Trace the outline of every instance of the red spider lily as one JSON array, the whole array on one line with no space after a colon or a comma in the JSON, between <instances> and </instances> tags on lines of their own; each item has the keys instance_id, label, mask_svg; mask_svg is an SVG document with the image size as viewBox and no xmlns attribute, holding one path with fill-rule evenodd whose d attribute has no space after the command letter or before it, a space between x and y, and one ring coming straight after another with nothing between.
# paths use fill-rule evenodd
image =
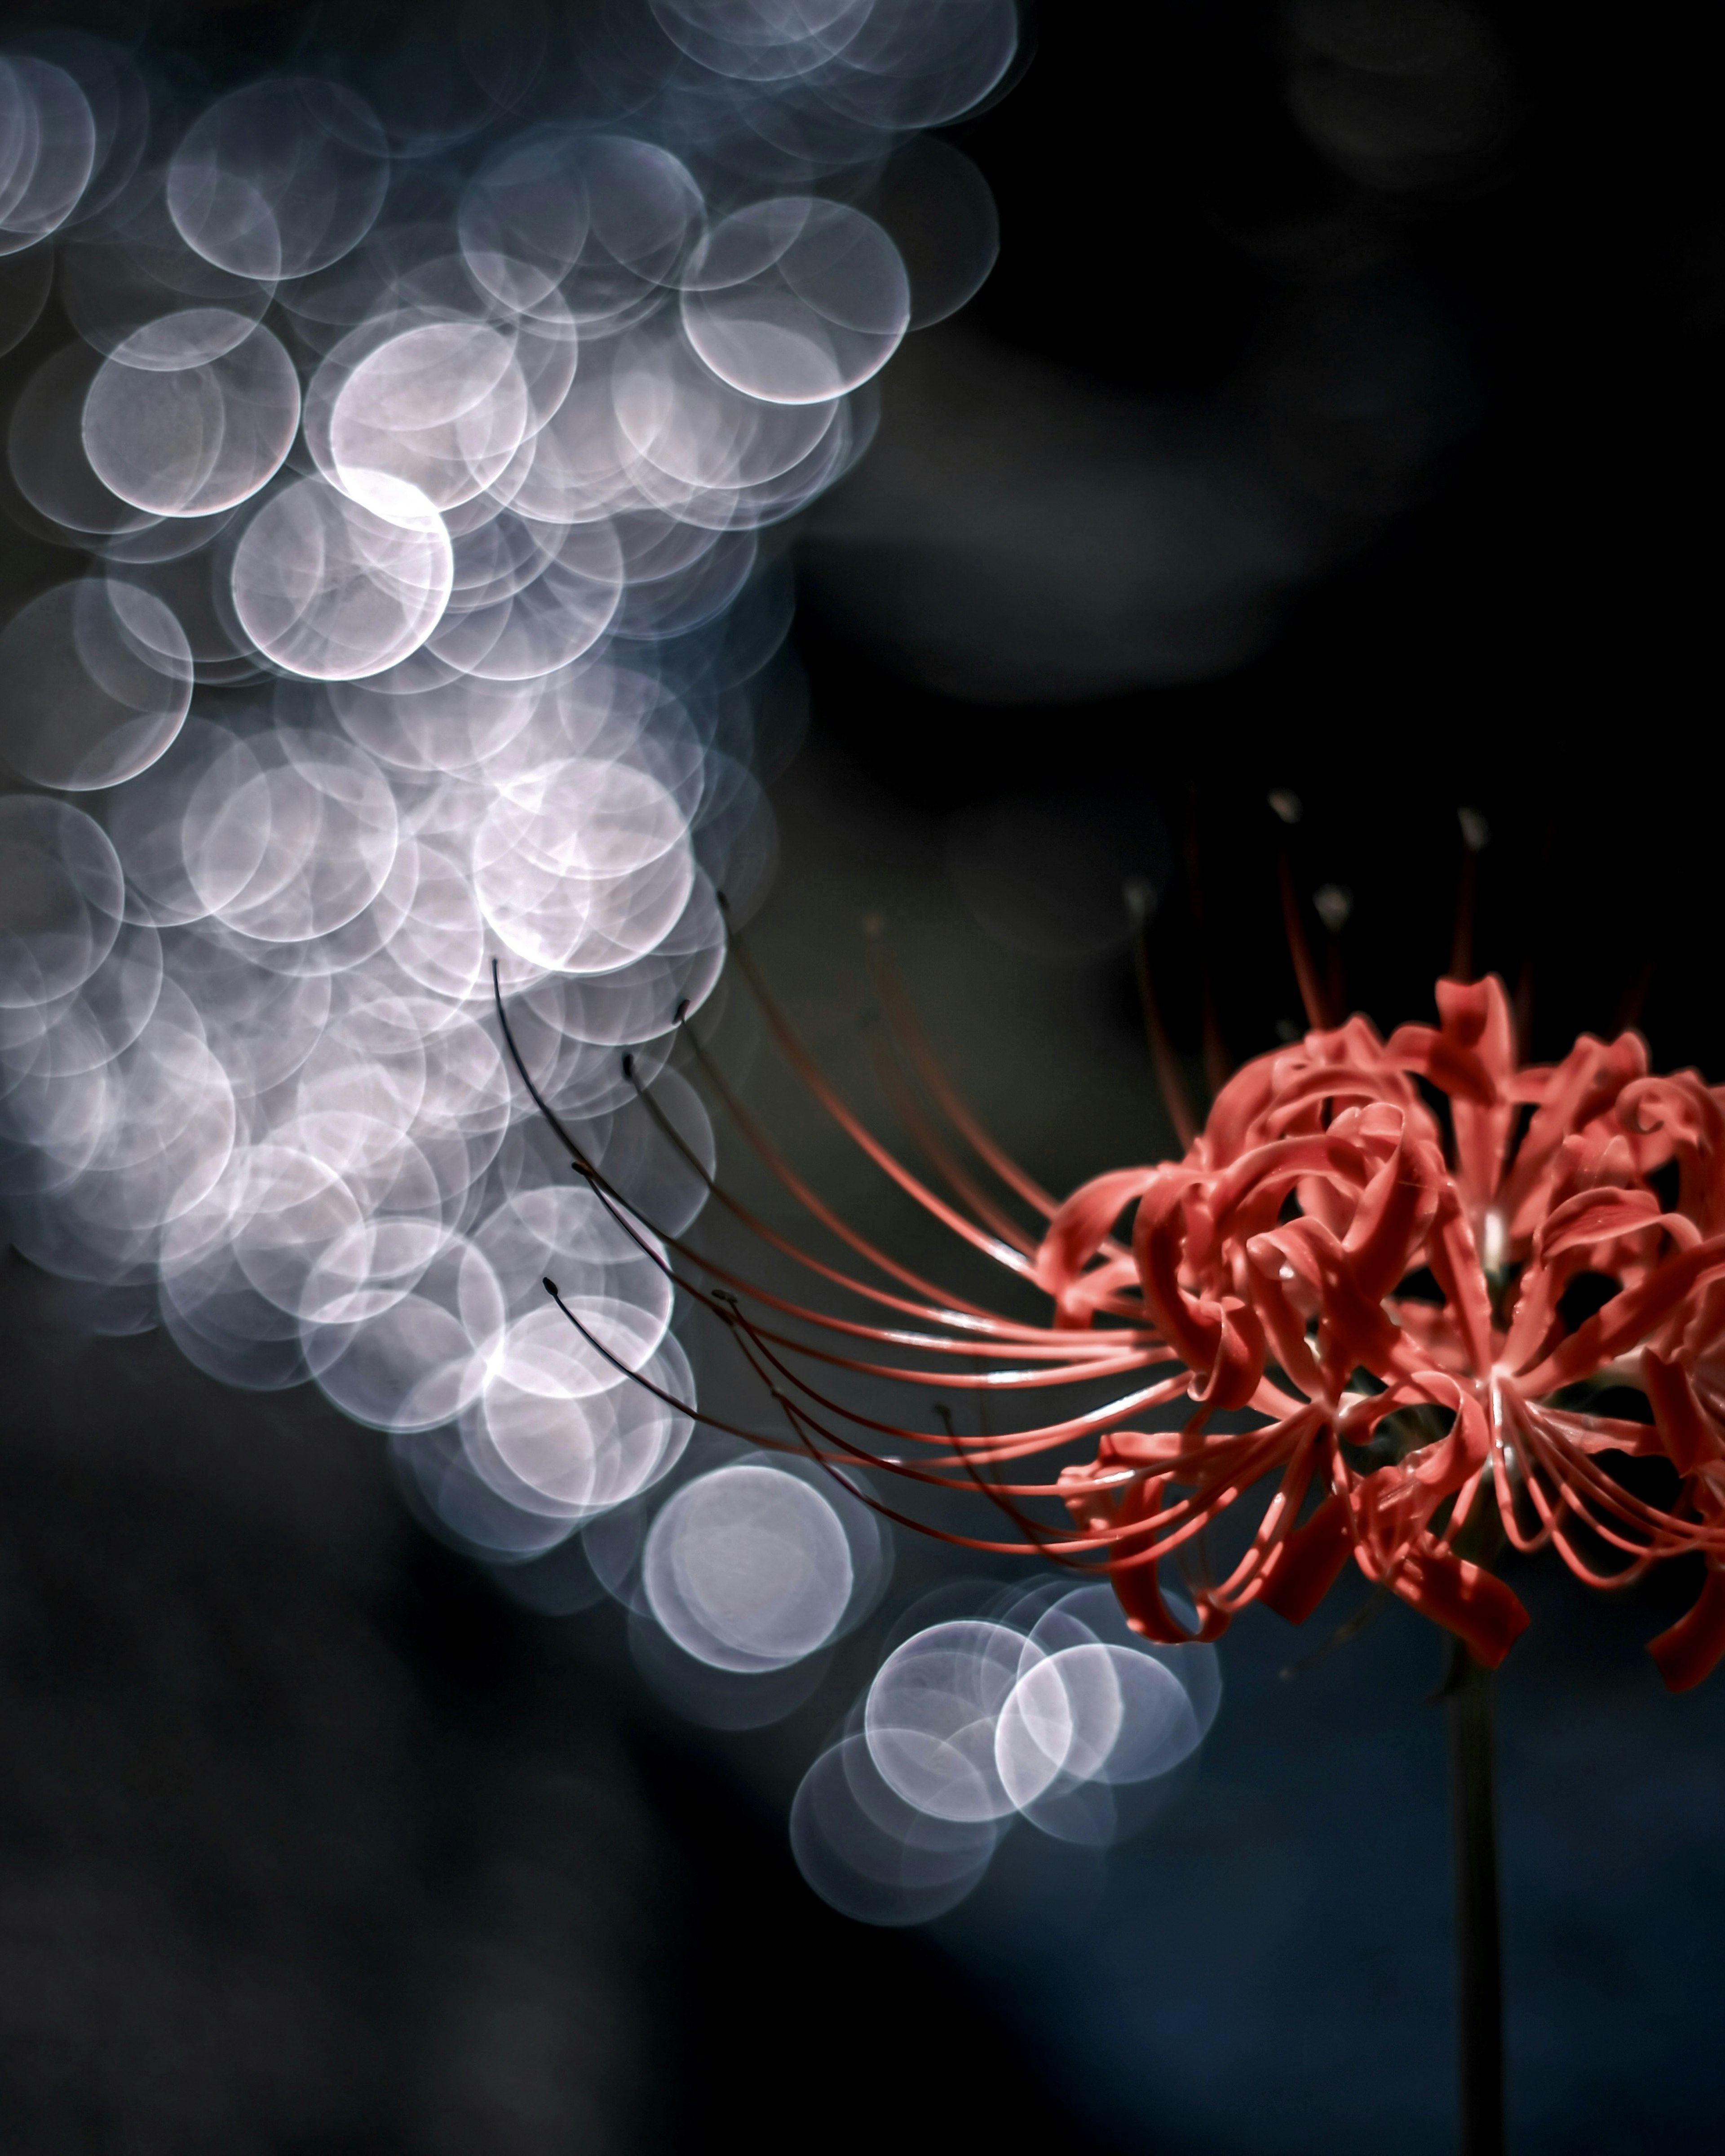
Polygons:
<instances>
[{"instance_id":1,"label":"red spider lily","mask_svg":"<svg viewBox=\"0 0 1725 2156\"><path fill-rule=\"evenodd\" d=\"M1658 1559L1698 1549L1709 1564L1699 1602L1651 1648L1673 1689L1697 1683L1725 1649L1725 1232L1722 1101L1692 1074L1651 1079L1639 1036L1581 1040L1558 1065L1517 1068L1502 984L1438 983L1439 1026L1404 1026L1385 1042L1361 1019L1250 1063L1229 1084L1183 1160L1080 1190L1052 1223L1044 1276L1060 1309L1081 1321L1087 1283L1110 1270L1096 1236L1133 1202L1132 1256L1146 1310L1188 1367L1197 1415L1175 1435L1105 1435L1096 1461L1061 1476L1075 1518L1114 1535L1109 1566L1132 1621L1153 1637L1178 1637L1158 1594L1154 1563L1262 1476L1279 1477L1258 1534L1226 1580L1199 1592L1207 1637L1255 1597L1296 1620L1308 1614L1351 1555L1362 1572L1460 1636L1480 1661L1495 1666L1528 1620L1514 1594L1459 1547L1471 1524L1493 1518L1518 1550L1550 1545L1594 1586L1627 1584ZM1609 1471L1611 1455L1663 1455L1679 1478L1675 1503L1653 1505ZM1586 1413L1575 1396L1603 1383L1640 1389L1651 1423ZM1563 1291L1584 1271L1609 1277L1616 1291L1574 1330L1562 1317ZM1209 1414L1248 1407L1269 1419L1246 1440L1205 1435ZM1680 1168L1676 1204L1667 1207L1649 1178L1674 1159ZM1414 1081L1447 1101L1447 1134Z\"/></svg>"},{"instance_id":2,"label":"red spider lily","mask_svg":"<svg viewBox=\"0 0 1725 2156\"><path fill-rule=\"evenodd\" d=\"M1725 1650L1725 1096L1690 1073L1650 1077L1640 1037L1581 1038L1560 1064L1517 1067L1502 983L1437 983L1438 1025L1404 1025L1385 1041L1360 1017L1249 1062L1224 1086L1181 1159L1100 1175L1058 1204L992 1142L947 1086L889 978L880 982L900 1060L888 1073L896 1106L943 1190L901 1163L834 1095L738 952L781 1045L827 1111L911 1199L1049 1304L1045 1320L1024 1322L947 1293L856 1232L825 1207L715 1077L743 1134L788 1190L866 1270L825 1261L714 1188L731 1216L846 1300L843 1315L760 1288L676 1239L666 1239L677 1282L726 1322L786 1418L785 1438L839 1476L870 1466L922 1489L979 1491L1010 1519L1010 1540L929 1529L960 1545L1106 1570L1134 1628L1154 1640L1214 1639L1255 1599L1296 1622L1308 1615L1352 1558L1367 1579L1430 1617L1494 1667L1529 1620L1517 1597L1482 1563L1503 1540L1527 1553L1548 1544L1590 1585L1624 1585L1662 1558L1700 1551L1708 1568L1698 1602L1651 1648L1672 1689L1697 1683ZM1112 1396L1011 1431L965 1435L873 1419L841 1397L853 1373L994 1400L1106 1382ZM1258 1484L1274 1485L1247 1547L1223 1578L1209 1577L1205 1531ZM1197 1630L1183 1629L1161 1594L1158 1565L1181 1558ZM1588 1393L1630 1387L1645 1398L1648 1421L1588 1412ZM1676 1494L1656 1504L1614 1461L1661 1458ZM1009 1478L1018 1461L1093 1444L1094 1455L1032 1482ZM1580 1323L1565 1320L1564 1292L1585 1273L1612 1291ZM1149 1411L1185 1404L1178 1429L1137 1428ZM576 1165L626 1220L628 1206L576 1153Z\"/></svg>"}]
</instances>

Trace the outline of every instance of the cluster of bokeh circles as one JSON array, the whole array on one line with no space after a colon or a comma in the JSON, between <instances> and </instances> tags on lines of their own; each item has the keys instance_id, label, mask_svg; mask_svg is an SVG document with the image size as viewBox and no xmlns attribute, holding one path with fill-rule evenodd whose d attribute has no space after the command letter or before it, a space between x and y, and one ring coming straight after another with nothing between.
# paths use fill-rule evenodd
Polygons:
<instances>
[{"instance_id":1,"label":"cluster of bokeh circles","mask_svg":"<svg viewBox=\"0 0 1725 2156\"><path fill-rule=\"evenodd\" d=\"M868 5L795 25L755 8L645 16L662 57L608 118L506 109L475 84L432 125L412 68L368 100L336 70L263 76L193 100L113 46L69 37L0 59L0 229L8 341L16 346L52 303L6 429L15 519L30 537L84 557L16 610L0 637L4 761L24 787L0 799L0 1166L13 1240L33 1260L90 1286L98 1320L118 1330L160 1316L194 1362L235 1384L280 1388L310 1378L358 1419L398 1434L459 1427L464 1462L525 1517L570 1527L640 1489L675 1457L685 1430L618 1364L689 1392L662 1274L536 1135L489 1010L494 959L541 1085L596 1160L614 1163L668 1229L688 1224L704 1186L645 1122L635 1089L649 1082L699 1158L711 1145L699 1101L663 1065L677 1018L701 1007L721 968L720 880L757 877L769 825L750 762L752 694L783 637L790 602L762 538L845 470L865 434L855 400L911 322L910 277L883 226L821 184L984 95L1012 53L1010 8L944 0L911 19ZM757 123L814 97L834 116L824 151L776 146ZM542 1304L553 1256L603 1354ZM753 160L716 156L750 118Z\"/></svg>"},{"instance_id":2,"label":"cluster of bokeh circles","mask_svg":"<svg viewBox=\"0 0 1725 2156\"><path fill-rule=\"evenodd\" d=\"M950 1912L980 1883L1006 1830L1020 1820L1055 1842L1105 1849L1143 1825L1160 1806L1170 1774L1197 1750L1220 1706L1221 1674L1213 1645L1158 1646L1130 1631L1110 1584L1065 1573L1024 1587L955 1580L914 1601L888 1630L872 1681L801 1780L789 1817L793 1853L808 1883L844 1914L877 1925L917 1924ZM626 1510L583 1537L588 1560L605 1586L630 1606L634 1657L655 1686L693 1717L724 1728L778 1720L809 1697L827 1671L829 1649L875 1609L888 1581L891 1549L879 1518L837 1475L798 1459L750 1457L706 1469L660 1503Z\"/></svg>"},{"instance_id":3,"label":"cluster of bokeh circles","mask_svg":"<svg viewBox=\"0 0 1725 2156\"><path fill-rule=\"evenodd\" d=\"M789 616L788 578L769 535L845 472L868 436L867 387L909 329L952 311L987 274L995 240L986 187L957 151L916 134L973 109L1003 81L1017 44L1011 0L664 0L604 15L611 68L583 71L572 118L557 65L430 34L361 81L336 61L208 86L92 38L51 35L0 57L0 350L18 352L4 452L11 521L49 567L0 632L0 752L14 782L0 797L0 1199L13 1245L80 1289L90 1323L121 1333L161 1322L201 1368L259 1391L311 1382L392 1444L416 1504L459 1545L545 1583L558 1554L628 1604L643 1662L704 1720L758 1724L809 1695L832 1644L877 1605L891 1553L875 1514L813 1466L685 1455L694 1390L661 1245L701 1210L715 1150L706 1110L668 1057L721 973L721 890L762 886L772 846L756 752ZM923 1633L887 1661L860 1722L813 1771L796 1807L795 1847L819 1891L877 1922L929 1915L973 1883L1010 1814L1079 1839L1106 1839L1115 1789L1159 1773L1197 1738L1204 1700L1079 1597ZM571 1172L505 1060L492 1009L493 964L539 1091L639 1218L626 1219Z\"/></svg>"},{"instance_id":4,"label":"cluster of bokeh circles","mask_svg":"<svg viewBox=\"0 0 1725 2156\"><path fill-rule=\"evenodd\" d=\"M1164 1779L1197 1750L1219 1710L1221 1687L1216 1650L1206 1645L1158 1647L1129 1631L1110 1584L1065 1578L999 1592L978 1614L921 1623L914 1609L844 1730L804 1776L791 1811L792 1845L805 1878L834 1907L867 1922L921 1922L952 1909L981 1881L1005 1827L1019 1818L1058 1842L1103 1849L1145 1822L1165 1790Z\"/></svg>"},{"instance_id":5,"label":"cluster of bokeh circles","mask_svg":"<svg viewBox=\"0 0 1725 2156\"><path fill-rule=\"evenodd\" d=\"M1006 1832L1021 1822L1053 1842L1100 1851L1128 1837L1153 1819L1216 1717L1223 1689L1217 1649L1207 1644L1162 1646L1132 1632L1109 1582L1065 1571L1016 1584L958 1578L916 1596L875 1640L874 1674L802 1779L790 1810L792 1851L809 1885L845 1915L879 1926L916 1925L951 1912L981 1883ZM863 1473L785 1454L730 1453L703 1434L665 1484L591 1522L577 1537L501 1576L519 1599L554 1613L584 1608L609 1595L625 1606L634 1662L655 1691L693 1720L721 1731L758 1728L782 1720L828 1691L839 1644L879 1612L891 1578L891 1532L866 1502ZM465 1532L482 1547L493 1497L469 1471ZM439 1472L459 1471L459 1449L446 1440ZM1169 1600L1197 1630L1177 1588Z\"/></svg>"},{"instance_id":6,"label":"cluster of bokeh circles","mask_svg":"<svg viewBox=\"0 0 1725 2156\"><path fill-rule=\"evenodd\" d=\"M1130 1630L1110 1583L1066 1572L1019 1585L956 1579L915 1599L885 1631L873 1676L801 1780L789 1815L793 1853L809 1886L845 1915L876 1925L919 1924L950 1912L980 1884L1006 1831L1021 1823L1053 1842L1101 1851L1153 1819L1172 1786L1167 1778L1199 1748L1220 1706L1218 1650L1209 1645L1156 1645ZM655 1491L585 1529L576 1578L567 1564L531 1568L519 1584L532 1595L612 1594L629 1609L629 1640L637 1665L656 1691L691 1718L721 1729L757 1727L781 1719L814 1697L829 1676L836 1645L878 1609L891 1576L891 1544L880 1517L861 1500L862 1477L782 1454L696 1463L700 1441L668 1498Z\"/></svg>"}]
</instances>

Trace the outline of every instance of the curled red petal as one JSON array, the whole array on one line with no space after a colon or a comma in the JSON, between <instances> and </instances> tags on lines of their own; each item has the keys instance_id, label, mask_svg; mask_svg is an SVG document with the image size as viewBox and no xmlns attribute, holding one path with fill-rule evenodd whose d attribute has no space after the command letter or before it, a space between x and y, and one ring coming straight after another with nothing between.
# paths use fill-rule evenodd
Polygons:
<instances>
[{"instance_id":1,"label":"curled red petal","mask_svg":"<svg viewBox=\"0 0 1725 2156\"><path fill-rule=\"evenodd\" d=\"M1259 1599L1279 1615L1295 1625L1304 1623L1334 1584L1346 1563L1353 1547L1348 1505L1340 1492L1332 1492L1302 1525L1289 1532L1266 1564Z\"/></svg>"},{"instance_id":2,"label":"curled red petal","mask_svg":"<svg viewBox=\"0 0 1725 2156\"><path fill-rule=\"evenodd\" d=\"M1606 1303L1543 1360L1535 1370L1520 1373L1524 1389L1530 1394L1552 1392L1587 1376L1646 1336L1662 1322L1712 1274L1725 1272L1725 1238L1716 1237L1671 1260Z\"/></svg>"},{"instance_id":3,"label":"curled red petal","mask_svg":"<svg viewBox=\"0 0 1725 2156\"><path fill-rule=\"evenodd\" d=\"M1250 1306L1230 1296L1217 1305L1220 1320L1216 1352L1209 1369L1193 1389L1192 1398L1210 1409L1221 1411L1250 1406L1265 1372L1266 1345L1263 1328Z\"/></svg>"},{"instance_id":4,"label":"curled red petal","mask_svg":"<svg viewBox=\"0 0 1725 2156\"><path fill-rule=\"evenodd\" d=\"M1082 1275L1127 1205L1136 1201L1157 1178L1157 1169L1134 1168L1111 1172L1091 1179L1064 1201L1055 1211L1034 1257L1035 1282L1064 1309Z\"/></svg>"},{"instance_id":5,"label":"curled red petal","mask_svg":"<svg viewBox=\"0 0 1725 2156\"><path fill-rule=\"evenodd\" d=\"M1543 1263L1569 1249L1595 1245L1650 1226L1660 1217L1661 1208L1654 1193L1613 1187L1583 1191L1562 1203L1546 1218L1533 1239L1535 1260Z\"/></svg>"},{"instance_id":6,"label":"curled red petal","mask_svg":"<svg viewBox=\"0 0 1725 2156\"><path fill-rule=\"evenodd\" d=\"M1201 1621L1195 1633L1184 1629L1168 1608L1161 1593L1157 1566L1153 1561L1126 1565L1112 1572L1114 1589L1130 1629L1157 1644L1177 1645L1214 1640L1227 1629L1230 1613L1210 1604L1200 1596Z\"/></svg>"},{"instance_id":7,"label":"curled red petal","mask_svg":"<svg viewBox=\"0 0 1725 2156\"><path fill-rule=\"evenodd\" d=\"M1685 1370L1649 1349L1644 1351L1640 1364L1643 1381L1666 1453L1681 1474L1688 1476L1701 1461L1718 1460L1722 1450L1719 1430L1699 1402Z\"/></svg>"},{"instance_id":8,"label":"curled red petal","mask_svg":"<svg viewBox=\"0 0 1725 2156\"><path fill-rule=\"evenodd\" d=\"M1699 1598L1681 1619L1648 1644L1667 1688L1674 1691L1686 1691L1702 1682L1725 1653L1725 1573L1710 1565Z\"/></svg>"},{"instance_id":9,"label":"curled red petal","mask_svg":"<svg viewBox=\"0 0 1725 2156\"><path fill-rule=\"evenodd\" d=\"M1252 1301L1271 1350L1288 1378L1310 1398L1317 1397L1322 1382L1318 1365L1305 1337L1303 1314L1292 1300L1281 1277L1285 1260L1282 1245L1276 1236L1268 1235L1252 1238L1246 1246L1247 1260L1252 1270Z\"/></svg>"},{"instance_id":10,"label":"curled red petal","mask_svg":"<svg viewBox=\"0 0 1725 2156\"><path fill-rule=\"evenodd\" d=\"M1161 1325L1178 1358L1196 1371L1208 1374L1214 1362L1221 1338L1221 1312L1215 1304L1189 1295L1181 1284L1180 1272L1187 1229L1186 1200L1192 1178L1160 1178L1141 1198L1133 1230L1133 1250L1147 1308Z\"/></svg>"},{"instance_id":11,"label":"curled red petal","mask_svg":"<svg viewBox=\"0 0 1725 2156\"><path fill-rule=\"evenodd\" d=\"M1387 1582L1399 1598L1462 1640L1477 1661L1491 1669L1497 1666L1531 1619L1514 1592L1496 1576L1468 1560L1427 1551L1410 1553Z\"/></svg>"},{"instance_id":12,"label":"curled red petal","mask_svg":"<svg viewBox=\"0 0 1725 2156\"><path fill-rule=\"evenodd\" d=\"M1409 1270L1410 1256L1425 1238L1438 1206L1438 1189L1420 1148L1409 1147L1398 1132L1397 1148L1370 1181L1343 1242L1355 1286L1363 1296L1378 1304Z\"/></svg>"}]
</instances>

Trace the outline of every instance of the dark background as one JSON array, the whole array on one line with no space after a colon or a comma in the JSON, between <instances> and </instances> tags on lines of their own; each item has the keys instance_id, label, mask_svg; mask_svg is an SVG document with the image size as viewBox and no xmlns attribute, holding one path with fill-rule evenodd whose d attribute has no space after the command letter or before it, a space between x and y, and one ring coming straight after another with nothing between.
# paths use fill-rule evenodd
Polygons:
<instances>
[{"instance_id":1,"label":"dark background","mask_svg":"<svg viewBox=\"0 0 1725 2156\"><path fill-rule=\"evenodd\" d=\"M1153 886L1153 961L1172 1029L1199 1076L1203 975L1235 1057L1300 1017L1276 911L1276 846L1290 844L1297 892L1346 888L1345 996L1386 1024L1421 1014L1452 944L1464 805L1490 822L1478 867L1477 951L1528 992L1537 1053L1639 1011L1658 1062L1725 1072L1715 972L1717 375L1725 296L1714 19L1701 9L1586 21L1558 8L1070 4L1030 18L1029 66L993 110L952 132L995 188L1004 248L981 300L894 362L875 459L798 542L810 734L778 786L784 860L756 935L785 996L842 1067L860 916L879 908L941 1049L1032 1167L1057 1185L1167 1142L1145 1073L1117 894L1127 874ZM1451 2140L1449 1881L1436 1643L1399 1611L1292 1682L1281 1672L1326 1636L1250 1619L1227 1641L1224 1719L1159 1820L1106 1862L1009 1841L978 1899L925 1938L870 1932L829 1913L800 1884L783 1839L783 1802L844 1690L785 1732L713 1739L655 1705L629 1665L617 1611L539 1620L410 1522L372 1437L302 1394L263 1404L199 1378L162 1338L92 1341L66 1292L13 1260L2 1276L9 1435L0 1449L0 2139L28 2152L631 2151L707 2143L944 2150L957 2142L1202 2152L1442 2148ZM1536 1617L1502 1685L1512 2108L1522 2151L1695 2137L1712 2118L1722 1750L1717 1686L1671 1702L1639 1648L1682 1594L1670 1581L1611 1606L1544 1570L1516 1579ZM157 42L223 70L291 47L295 10L183 8L158 15ZM1266 806L1272 787L1304 803L1291 831Z\"/></svg>"},{"instance_id":2,"label":"dark background","mask_svg":"<svg viewBox=\"0 0 1725 2156\"><path fill-rule=\"evenodd\" d=\"M1725 221L1712 106L1721 33L1707 10L1676 9L1654 26L1529 4L1482 9L1168 5L1042 11L1025 74L992 111L954 132L993 182L1004 231L999 265L967 319L1001 346L1055 364L1072 401L1113 392L1117 461L1130 410L1222 424L1274 479L1308 544L1310 567L1285 578L1256 655L1214 673L1086 701L975 705L928 693L806 609L799 639L815 682L815 728L897 799L942 812L994 793L1086 788L1153 807L1178 844L1193 789L1235 1053L1264 1045L1267 1008L1291 1001L1275 911L1270 788L1298 793L1305 887L1333 879L1357 899L1347 938L1352 995L1386 1024L1412 1013L1450 953L1461 804L1482 810L1494 834L1481 865L1479 958L1516 982L1531 954L1538 1050L1610 1025L1645 972L1644 1017L1660 1062L1722 1067L1707 967L1715 934L1717 549L1711 530L1722 449L1717 383L1725 314ZM1178 973L1189 939L1181 906L1165 911L1163 966Z\"/></svg>"}]
</instances>

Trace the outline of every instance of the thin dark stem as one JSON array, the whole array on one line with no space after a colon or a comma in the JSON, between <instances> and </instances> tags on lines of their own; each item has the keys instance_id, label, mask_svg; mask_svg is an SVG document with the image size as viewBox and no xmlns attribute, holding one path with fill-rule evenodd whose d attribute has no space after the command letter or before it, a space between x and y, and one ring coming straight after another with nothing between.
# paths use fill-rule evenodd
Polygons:
<instances>
[{"instance_id":1,"label":"thin dark stem","mask_svg":"<svg viewBox=\"0 0 1725 2156\"><path fill-rule=\"evenodd\" d=\"M1470 983L1474 978L1472 952L1476 875L1476 852L1471 845L1465 843L1459 869L1452 947L1449 968L1450 978Z\"/></svg>"},{"instance_id":2,"label":"thin dark stem","mask_svg":"<svg viewBox=\"0 0 1725 2156\"><path fill-rule=\"evenodd\" d=\"M1287 850L1284 847L1278 854L1278 871L1285 932L1308 1026L1316 1030L1325 1029L1333 1023L1313 961L1301 915Z\"/></svg>"},{"instance_id":3,"label":"thin dark stem","mask_svg":"<svg viewBox=\"0 0 1725 2156\"><path fill-rule=\"evenodd\" d=\"M1126 886L1125 895L1132 930L1132 943L1135 974L1153 1066L1177 1141L1183 1152L1189 1150L1198 1129L1173 1050L1167 1036L1150 973L1147 942L1148 886L1134 879Z\"/></svg>"},{"instance_id":4,"label":"thin dark stem","mask_svg":"<svg viewBox=\"0 0 1725 2156\"><path fill-rule=\"evenodd\" d=\"M1189 785L1187 798L1187 846L1188 893L1199 968L1201 1000L1202 1051L1205 1081L1213 1100L1223 1090L1232 1073L1232 1065L1221 1032L1214 991L1202 886L1197 788Z\"/></svg>"},{"instance_id":5,"label":"thin dark stem","mask_svg":"<svg viewBox=\"0 0 1725 2156\"><path fill-rule=\"evenodd\" d=\"M1447 1691L1450 1721L1453 1815L1455 1849L1461 2156L1504 2156L1504 2081L1501 1949L1490 1674L1458 1640L1452 1645Z\"/></svg>"}]
</instances>

